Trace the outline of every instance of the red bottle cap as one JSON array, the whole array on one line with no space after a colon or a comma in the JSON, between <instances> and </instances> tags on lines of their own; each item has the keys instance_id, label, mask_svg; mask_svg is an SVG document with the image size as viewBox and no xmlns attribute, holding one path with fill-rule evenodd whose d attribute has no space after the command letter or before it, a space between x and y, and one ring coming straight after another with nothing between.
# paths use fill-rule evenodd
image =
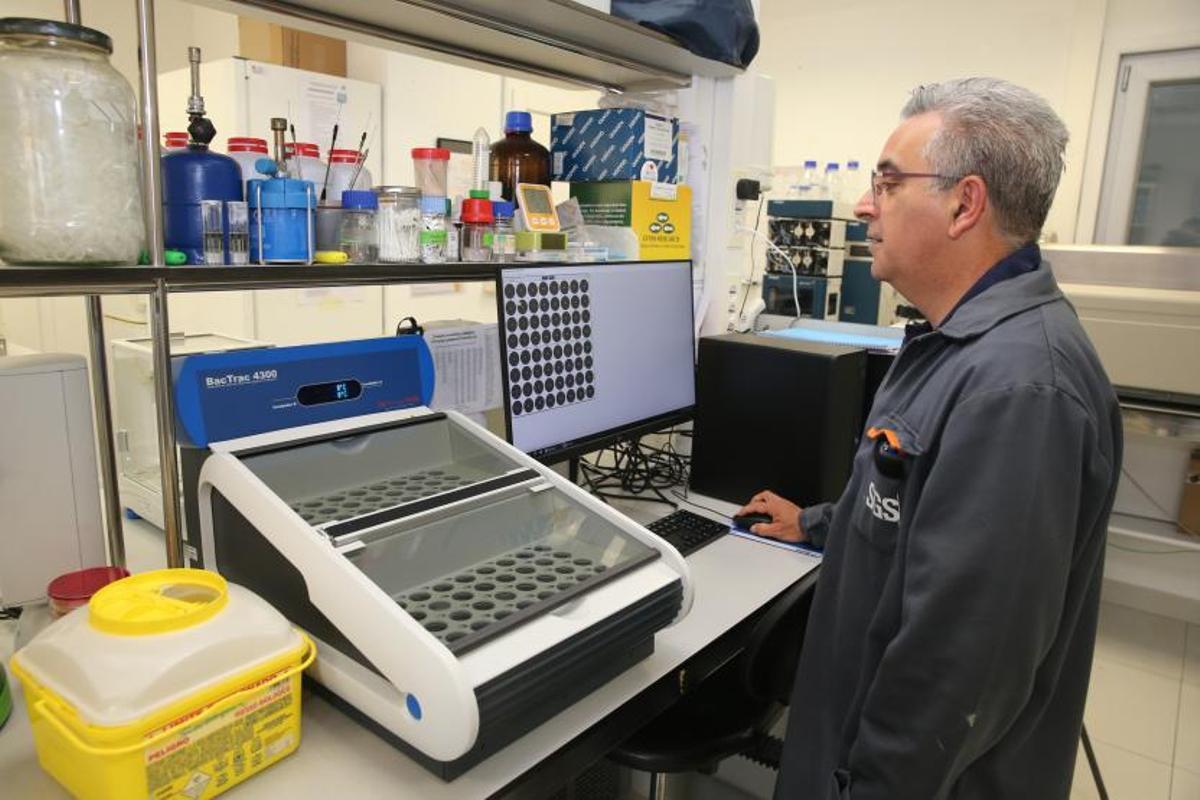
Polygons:
<instances>
[{"instance_id":1,"label":"red bottle cap","mask_svg":"<svg viewBox=\"0 0 1200 800\"><path fill-rule=\"evenodd\" d=\"M334 149L330 151L330 159L332 163L343 163L356 164L359 159L359 154L357 150L347 149Z\"/></svg>"},{"instance_id":2,"label":"red bottle cap","mask_svg":"<svg viewBox=\"0 0 1200 800\"><path fill-rule=\"evenodd\" d=\"M494 219L492 205L491 201L482 199L471 198L463 200L461 210L461 220L465 223L492 223Z\"/></svg>"},{"instance_id":3,"label":"red bottle cap","mask_svg":"<svg viewBox=\"0 0 1200 800\"><path fill-rule=\"evenodd\" d=\"M293 143L285 143L284 148L285 155L290 155L295 151L302 157L308 157L319 158L319 149L316 144L299 142L293 146Z\"/></svg>"},{"instance_id":4,"label":"red bottle cap","mask_svg":"<svg viewBox=\"0 0 1200 800\"><path fill-rule=\"evenodd\" d=\"M418 160L433 160L448 161L450 157L450 150L443 148L413 148L411 152L412 158Z\"/></svg>"},{"instance_id":5,"label":"red bottle cap","mask_svg":"<svg viewBox=\"0 0 1200 800\"><path fill-rule=\"evenodd\" d=\"M252 152L266 154L268 153L267 143L265 139L250 137L229 137L227 147L227 152Z\"/></svg>"}]
</instances>

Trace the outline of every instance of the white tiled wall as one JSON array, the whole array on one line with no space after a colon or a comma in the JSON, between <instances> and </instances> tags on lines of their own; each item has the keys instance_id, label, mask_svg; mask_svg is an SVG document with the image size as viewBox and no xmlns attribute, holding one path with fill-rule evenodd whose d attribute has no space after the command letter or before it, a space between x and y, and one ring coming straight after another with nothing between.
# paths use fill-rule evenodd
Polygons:
<instances>
[{"instance_id":1,"label":"white tiled wall","mask_svg":"<svg viewBox=\"0 0 1200 800\"><path fill-rule=\"evenodd\" d=\"M1108 793L1113 800L1200 800L1200 626L1110 603L1103 604L1085 720ZM1099 797L1081 747L1076 767L1071 800L1088 800Z\"/></svg>"}]
</instances>

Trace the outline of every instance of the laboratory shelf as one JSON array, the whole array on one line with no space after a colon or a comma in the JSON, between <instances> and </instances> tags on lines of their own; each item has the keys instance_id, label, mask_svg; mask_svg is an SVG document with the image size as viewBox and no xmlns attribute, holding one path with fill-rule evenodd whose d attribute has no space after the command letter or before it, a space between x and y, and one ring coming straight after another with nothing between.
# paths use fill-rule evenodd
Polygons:
<instances>
[{"instance_id":1,"label":"laboratory shelf","mask_svg":"<svg viewBox=\"0 0 1200 800\"><path fill-rule=\"evenodd\" d=\"M111 267L0 267L0 297L146 293L162 285L171 293L247 289L279 289L318 285L322 286L485 281L495 279L497 264L453 263L436 265L416 264L342 265L257 265L238 267L185 267L143 266Z\"/></svg>"},{"instance_id":2,"label":"laboratory shelf","mask_svg":"<svg viewBox=\"0 0 1200 800\"><path fill-rule=\"evenodd\" d=\"M220 0L190 0L198 4L350 40L437 53L447 58L589 87L625 91L688 87L693 77L732 78L740 69L696 56L666 36L568 0ZM148 295L160 461L164 477L178 475L170 378L169 294L173 292L492 280L495 265L448 264L444 265L211 267L0 267L0 297L86 296L91 374L111 563L124 564L101 298L103 294L142 293ZM136 0L143 174L151 257L157 264L163 260L161 178L157 155L159 138L154 3L150 0ZM163 479L164 524L168 565L183 566L178 482L170 477ZM63 0L66 20L81 22L79 0Z\"/></svg>"},{"instance_id":3,"label":"laboratory shelf","mask_svg":"<svg viewBox=\"0 0 1200 800\"><path fill-rule=\"evenodd\" d=\"M677 88L688 86L693 75L715 78L735 77L741 69L695 55L666 36L639 25L567 0L324 0L192 0L198 4L233 13L255 16L295 28L377 44L381 40L539 76L603 89L630 90Z\"/></svg>"},{"instance_id":4,"label":"laboratory shelf","mask_svg":"<svg viewBox=\"0 0 1200 800\"><path fill-rule=\"evenodd\" d=\"M1172 523L1112 512L1109 522L1109 534L1134 539L1153 544L1167 546L1173 550L1192 550L1200 552L1200 536L1193 536L1182 532Z\"/></svg>"}]
</instances>

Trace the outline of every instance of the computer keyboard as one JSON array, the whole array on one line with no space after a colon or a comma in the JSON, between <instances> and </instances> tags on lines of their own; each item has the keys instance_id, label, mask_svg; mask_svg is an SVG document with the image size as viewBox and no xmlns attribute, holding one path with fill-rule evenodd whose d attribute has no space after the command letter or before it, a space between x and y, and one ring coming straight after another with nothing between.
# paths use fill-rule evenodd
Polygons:
<instances>
[{"instance_id":1,"label":"computer keyboard","mask_svg":"<svg viewBox=\"0 0 1200 800\"><path fill-rule=\"evenodd\" d=\"M682 555L686 556L709 544L729 532L729 526L686 510L680 509L651 523L648 527L651 531L665 539L680 551Z\"/></svg>"}]
</instances>

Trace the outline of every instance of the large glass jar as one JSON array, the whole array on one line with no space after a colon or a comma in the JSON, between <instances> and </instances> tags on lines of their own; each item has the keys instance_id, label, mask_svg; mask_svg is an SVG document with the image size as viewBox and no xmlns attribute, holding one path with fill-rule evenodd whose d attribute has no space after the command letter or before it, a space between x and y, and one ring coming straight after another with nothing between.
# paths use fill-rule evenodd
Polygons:
<instances>
[{"instance_id":1,"label":"large glass jar","mask_svg":"<svg viewBox=\"0 0 1200 800\"><path fill-rule=\"evenodd\" d=\"M110 64L111 39L101 32L81 26L46 20L10 18L0 20L0 151L8 155L0 198L0 259L11 264L111 265L135 264L145 241L137 135L137 105L131 86Z\"/></svg>"},{"instance_id":2,"label":"large glass jar","mask_svg":"<svg viewBox=\"0 0 1200 800\"><path fill-rule=\"evenodd\" d=\"M379 186L374 189L378 204L376 219L379 261L387 263L419 262L421 253L419 240L421 225L420 192L416 187L396 186Z\"/></svg>"}]
</instances>

